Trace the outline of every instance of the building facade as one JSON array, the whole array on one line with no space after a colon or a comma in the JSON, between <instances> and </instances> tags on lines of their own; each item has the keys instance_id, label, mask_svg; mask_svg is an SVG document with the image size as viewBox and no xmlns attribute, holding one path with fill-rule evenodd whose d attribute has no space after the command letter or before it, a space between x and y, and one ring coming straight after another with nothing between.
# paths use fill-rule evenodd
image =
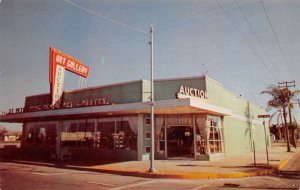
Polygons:
<instances>
[{"instance_id":1,"label":"building facade","mask_svg":"<svg viewBox=\"0 0 300 190\"><path fill-rule=\"evenodd\" d=\"M42 155L49 158L54 155L58 156L67 152L71 154L73 159L102 159L125 160L149 160L151 133L149 96L150 98L150 81L144 80L128 82L64 92L60 105L51 106L50 94L37 95L26 97L24 108L15 109L4 115L0 116L0 122L18 122L23 124L22 142L21 146L24 154L33 155ZM264 131L262 120L257 118L257 114L266 114L264 110L235 95L226 89L219 83L205 76L197 77L156 80L154 82L155 122L155 159L187 158L198 160L213 160L245 152L250 152L254 141L257 148L265 146Z\"/></svg>"}]
</instances>

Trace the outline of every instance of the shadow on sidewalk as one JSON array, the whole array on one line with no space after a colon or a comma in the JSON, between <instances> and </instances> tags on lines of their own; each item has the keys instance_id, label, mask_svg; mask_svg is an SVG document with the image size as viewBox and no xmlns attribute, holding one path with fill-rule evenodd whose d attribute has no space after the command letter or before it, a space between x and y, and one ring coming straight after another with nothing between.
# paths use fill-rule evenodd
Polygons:
<instances>
[{"instance_id":1,"label":"shadow on sidewalk","mask_svg":"<svg viewBox=\"0 0 300 190\"><path fill-rule=\"evenodd\" d=\"M223 187L227 188L242 189L271 189L286 190L284 189L291 190L298 190L298 188L282 187L272 187L258 186L244 187L239 185L239 184L230 183L226 183L222 186L218 186L217 188L225 188Z\"/></svg>"},{"instance_id":2,"label":"shadow on sidewalk","mask_svg":"<svg viewBox=\"0 0 300 190\"><path fill-rule=\"evenodd\" d=\"M300 181L300 171L279 171L275 173L274 176L278 177L278 178L293 179L299 179Z\"/></svg>"},{"instance_id":3,"label":"shadow on sidewalk","mask_svg":"<svg viewBox=\"0 0 300 190\"><path fill-rule=\"evenodd\" d=\"M126 162L127 161L111 160L88 160L90 161L82 160L77 160L59 161L51 159L45 159L30 157L32 158L26 157L27 158L18 157L12 156L14 157L4 157L6 158L0 157L0 161L4 162L21 163L27 164L30 165L47 166L48 167L64 167L68 166L87 167L98 165L104 165L118 163Z\"/></svg>"},{"instance_id":4,"label":"shadow on sidewalk","mask_svg":"<svg viewBox=\"0 0 300 190\"><path fill-rule=\"evenodd\" d=\"M175 166L182 167L187 167L185 168L192 167L207 168L214 167L218 168L233 169L242 169L244 173L245 172L254 172L258 170L265 169L270 169L273 167L268 166L265 164L256 164L256 166L252 165L254 164L243 166L244 165L238 166L220 166L208 165L204 165L188 164L180 164Z\"/></svg>"}]
</instances>

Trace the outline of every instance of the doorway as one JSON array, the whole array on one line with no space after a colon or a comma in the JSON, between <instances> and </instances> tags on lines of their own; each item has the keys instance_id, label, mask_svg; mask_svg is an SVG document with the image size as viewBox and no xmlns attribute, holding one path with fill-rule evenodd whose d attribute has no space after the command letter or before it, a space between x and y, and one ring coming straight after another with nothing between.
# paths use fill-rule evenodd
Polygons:
<instances>
[{"instance_id":1,"label":"doorway","mask_svg":"<svg viewBox=\"0 0 300 190\"><path fill-rule=\"evenodd\" d=\"M194 141L193 134L193 128L190 126L171 126L167 128L167 147L168 157L193 157L193 151L194 153L193 146L193 139Z\"/></svg>"}]
</instances>

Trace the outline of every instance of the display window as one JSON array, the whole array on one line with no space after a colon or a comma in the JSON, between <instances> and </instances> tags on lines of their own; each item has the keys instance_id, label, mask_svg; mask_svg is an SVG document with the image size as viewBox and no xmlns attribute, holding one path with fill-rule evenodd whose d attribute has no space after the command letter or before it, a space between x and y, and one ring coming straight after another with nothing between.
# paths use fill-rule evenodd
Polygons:
<instances>
[{"instance_id":1,"label":"display window","mask_svg":"<svg viewBox=\"0 0 300 190\"><path fill-rule=\"evenodd\" d=\"M194 140L193 127L191 126L184 126L178 125L180 126L168 126L167 129L167 139L168 153L168 157L192 157L194 152Z\"/></svg>"},{"instance_id":2,"label":"display window","mask_svg":"<svg viewBox=\"0 0 300 190\"><path fill-rule=\"evenodd\" d=\"M26 147L31 146L38 147L50 147L55 146L56 142L57 135L56 128L57 123L55 122L37 122L35 123L25 123L24 128L23 141L22 145Z\"/></svg>"},{"instance_id":3,"label":"display window","mask_svg":"<svg viewBox=\"0 0 300 190\"><path fill-rule=\"evenodd\" d=\"M123 118L119 118L112 121L98 121L97 126L97 140L96 147L99 148L105 149L124 150L137 150L137 119L133 117L125 117Z\"/></svg>"},{"instance_id":4,"label":"display window","mask_svg":"<svg viewBox=\"0 0 300 190\"><path fill-rule=\"evenodd\" d=\"M207 119L207 126L206 126L208 146L208 152L211 153L218 153L223 152L223 143L222 132L221 119L220 117L212 116L208 116Z\"/></svg>"},{"instance_id":5,"label":"display window","mask_svg":"<svg viewBox=\"0 0 300 190\"><path fill-rule=\"evenodd\" d=\"M137 150L137 118L133 116L131 117L117 117L97 119L78 120L74 120L64 121L61 134L61 143L63 147L82 148L92 148L114 150Z\"/></svg>"},{"instance_id":6,"label":"display window","mask_svg":"<svg viewBox=\"0 0 300 190\"><path fill-rule=\"evenodd\" d=\"M157 116L155 125L156 143L156 153L161 155L165 152L165 158L177 156L181 156L188 157L200 155L207 155L211 154L224 152L223 143L223 130L222 126L221 117L217 116L201 114L192 115L190 114L185 114L181 115L171 115Z\"/></svg>"}]
</instances>

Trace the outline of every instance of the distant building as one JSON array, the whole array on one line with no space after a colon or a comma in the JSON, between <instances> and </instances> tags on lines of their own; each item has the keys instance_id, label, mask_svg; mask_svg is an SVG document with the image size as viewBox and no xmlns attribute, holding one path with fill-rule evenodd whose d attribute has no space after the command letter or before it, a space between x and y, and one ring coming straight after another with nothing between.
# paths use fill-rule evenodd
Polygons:
<instances>
[{"instance_id":1,"label":"distant building","mask_svg":"<svg viewBox=\"0 0 300 190\"><path fill-rule=\"evenodd\" d=\"M0 141L7 142L20 142L22 133L20 132L12 132L6 131L8 132L3 133L1 137L0 136Z\"/></svg>"},{"instance_id":2,"label":"distant building","mask_svg":"<svg viewBox=\"0 0 300 190\"><path fill-rule=\"evenodd\" d=\"M51 106L50 94L35 95L26 97L25 107L10 111L10 114L0 116L0 122L23 123L22 152L32 155L42 155L48 157L54 154L58 155L63 152L70 152L73 159L104 159L127 160L147 160L151 149L150 144L150 107L149 103L150 91L150 81L144 80L134 81L64 92L61 105ZM155 159L186 158L200 160L213 160L236 154L252 151L252 140L255 140L256 148L263 147L265 142L262 121L257 118L257 114L266 114L265 110L252 104L241 96L237 96L225 89L223 85L205 76L197 77L154 80L155 102Z\"/></svg>"}]
</instances>

